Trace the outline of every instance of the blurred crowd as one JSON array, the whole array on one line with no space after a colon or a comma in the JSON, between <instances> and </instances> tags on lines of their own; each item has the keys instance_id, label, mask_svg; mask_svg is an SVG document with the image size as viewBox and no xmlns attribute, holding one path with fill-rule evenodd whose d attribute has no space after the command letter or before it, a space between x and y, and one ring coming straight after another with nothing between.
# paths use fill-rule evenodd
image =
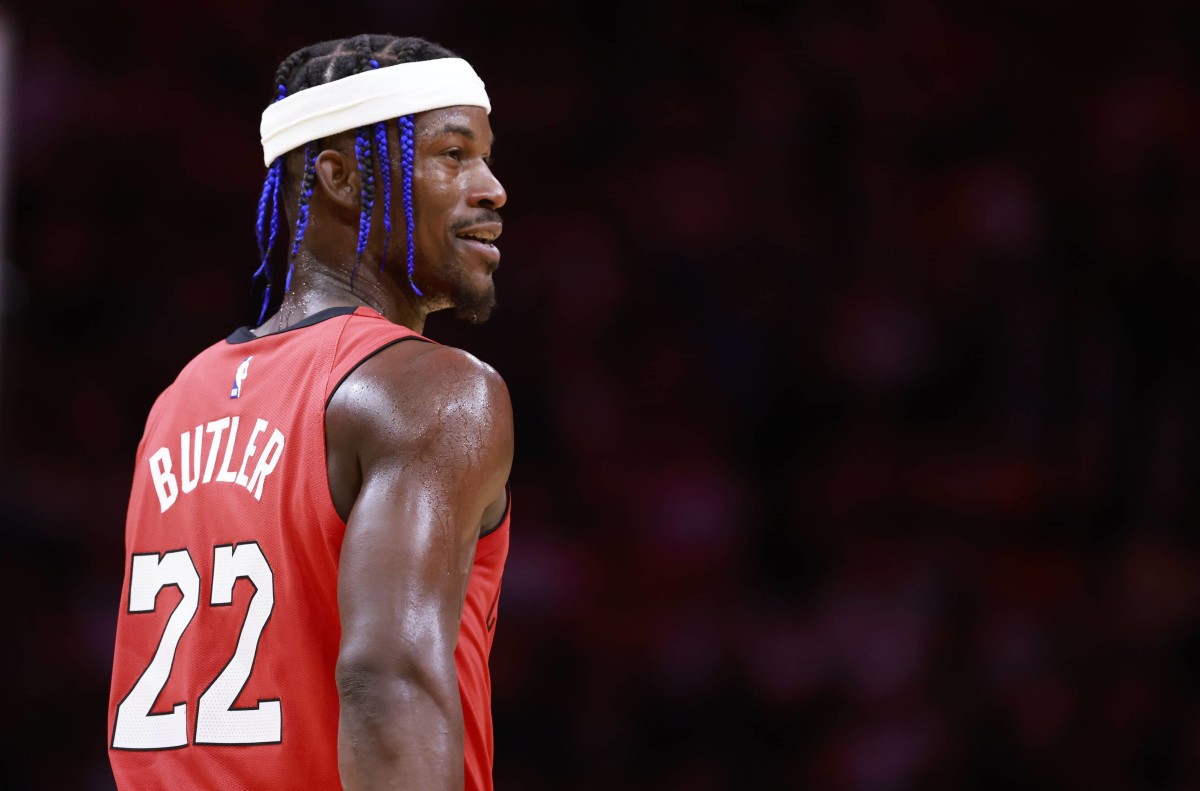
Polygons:
<instances>
[{"instance_id":1,"label":"blurred crowd","mask_svg":"<svg viewBox=\"0 0 1200 791\"><path fill-rule=\"evenodd\" d=\"M1200 384L1195 343L1200 297L1200 12L1182 0L1122 5L914 2L587 3L350 3L336 19L318 4L219 0L194 17L148 0L9 6L17 40L0 408L1 628L18 642L9 652L0 788L109 788L104 730L113 632L124 564L123 523L135 449L150 402L194 353L253 319L254 211L263 172L256 130L277 61L308 42L369 31L424 35L470 58L493 96L497 172L509 191L496 317L478 329L434 316L426 334L473 351L506 376L517 413L513 538L492 659L500 789L1169 789L1200 788L1200 558L1192 529L1200 504L1188 481L1200 471Z\"/></svg>"}]
</instances>

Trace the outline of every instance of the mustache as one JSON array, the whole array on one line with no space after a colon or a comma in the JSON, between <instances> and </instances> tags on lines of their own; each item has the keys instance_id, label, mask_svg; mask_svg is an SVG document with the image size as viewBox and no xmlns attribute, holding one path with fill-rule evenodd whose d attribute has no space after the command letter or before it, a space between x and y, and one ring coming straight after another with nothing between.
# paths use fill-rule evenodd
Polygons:
<instances>
[{"instance_id":1,"label":"mustache","mask_svg":"<svg viewBox=\"0 0 1200 791\"><path fill-rule=\"evenodd\" d=\"M454 233L486 223L494 223L503 225L503 219L498 211L490 209L483 209L478 213L469 218L458 221L453 224L451 229Z\"/></svg>"}]
</instances>

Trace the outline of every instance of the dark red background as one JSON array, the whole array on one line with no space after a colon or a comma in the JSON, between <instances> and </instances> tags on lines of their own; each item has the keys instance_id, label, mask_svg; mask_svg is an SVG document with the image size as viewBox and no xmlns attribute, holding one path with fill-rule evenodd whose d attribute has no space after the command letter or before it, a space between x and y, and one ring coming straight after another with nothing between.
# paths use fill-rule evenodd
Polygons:
<instances>
[{"instance_id":1,"label":"dark red background","mask_svg":"<svg viewBox=\"0 0 1200 791\"><path fill-rule=\"evenodd\" d=\"M104 715L123 559L122 526L134 451L149 404L192 354L253 318L254 214L263 172L256 130L276 63L298 45L368 31L426 35L472 59L493 97L498 172L510 191L496 319L481 329L436 317L428 333L477 353L505 374L517 409L516 517L493 666L500 789L1200 788L1200 569L1195 538L1200 410L1196 333L1200 306L1200 22L1193 3L888 2L606 3L208 2L192 13L152 0L9 5L17 33L2 380L0 634L7 635L1 787L108 789Z\"/></svg>"}]
</instances>

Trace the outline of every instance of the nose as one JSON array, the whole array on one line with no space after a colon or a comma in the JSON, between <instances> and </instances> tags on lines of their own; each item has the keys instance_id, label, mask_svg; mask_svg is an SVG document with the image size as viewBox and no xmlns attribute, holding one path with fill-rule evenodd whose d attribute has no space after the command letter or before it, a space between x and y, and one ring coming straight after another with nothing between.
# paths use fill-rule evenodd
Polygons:
<instances>
[{"instance_id":1,"label":"nose","mask_svg":"<svg viewBox=\"0 0 1200 791\"><path fill-rule=\"evenodd\" d=\"M498 210L504 206L507 200L507 193L503 186L486 163L481 163L476 177L472 182L472 188L468 196L469 203L472 207Z\"/></svg>"}]
</instances>

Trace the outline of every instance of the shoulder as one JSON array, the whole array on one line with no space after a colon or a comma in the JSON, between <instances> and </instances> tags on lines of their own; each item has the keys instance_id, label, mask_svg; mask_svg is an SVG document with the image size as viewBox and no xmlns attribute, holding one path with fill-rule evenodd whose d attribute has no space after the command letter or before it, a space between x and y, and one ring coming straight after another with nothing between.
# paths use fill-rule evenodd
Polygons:
<instances>
[{"instance_id":1,"label":"shoulder","mask_svg":"<svg viewBox=\"0 0 1200 791\"><path fill-rule=\"evenodd\" d=\"M499 373L489 365L463 350L431 343L403 343L385 348L362 363L340 386L330 402L331 409L336 407L356 413L364 411L364 418L384 407L401 405L416 410L431 409L440 412L451 406L506 406L510 402L507 388Z\"/></svg>"},{"instance_id":2,"label":"shoulder","mask_svg":"<svg viewBox=\"0 0 1200 791\"><path fill-rule=\"evenodd\" d=\"M459 435L460 444L472 445L478 442L511 444L511 402L505 382L495 369L463 350L431 343L401 343L385 348L362 363L340 386L329 402L325 423L332 442L340 435L359 448L384 442L384 448L397 449L414 444L423 444L449 432Z\"/></svg>"},{"instance_id":3,"label":"shoulder","mask_svg":"<svg viewBox=\"0 0 1200 791\"><path fill-rule=\"evenodd\" d=\"M386 350L377 357L377 373L390 380L416 386L420 389L449 395L473 393L507 397L507 389L501 376L494 368L464 350L430 343L409 344L409 354L402 357L398 354L388 355Z\"/></svg>"}]
</instances>

